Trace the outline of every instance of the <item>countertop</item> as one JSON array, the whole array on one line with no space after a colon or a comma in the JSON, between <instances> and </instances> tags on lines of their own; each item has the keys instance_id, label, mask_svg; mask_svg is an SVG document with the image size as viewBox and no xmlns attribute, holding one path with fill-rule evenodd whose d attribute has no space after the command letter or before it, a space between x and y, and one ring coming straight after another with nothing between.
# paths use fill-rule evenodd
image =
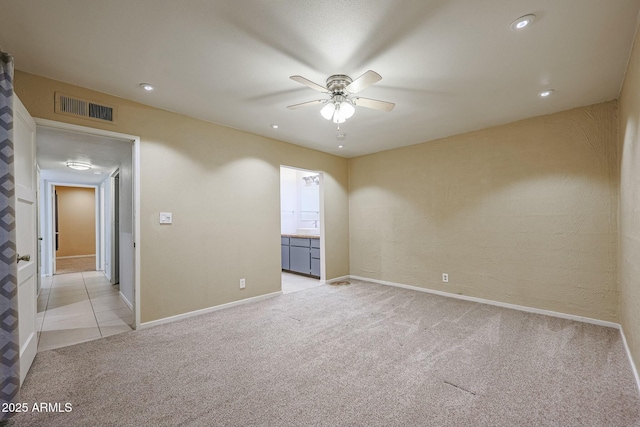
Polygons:
<instances>
[{"instance_id":1,"label":"countertop","mask_svg":"<svg viewBox=\"0 0 640 427\"><path fill-rule=\"evenodd\" d=\"M281 234L281 237L286 237L301 238L305 238L318 239L321 237L318 235L307 235L289 234Z\"/></svg>"}]
</instances>

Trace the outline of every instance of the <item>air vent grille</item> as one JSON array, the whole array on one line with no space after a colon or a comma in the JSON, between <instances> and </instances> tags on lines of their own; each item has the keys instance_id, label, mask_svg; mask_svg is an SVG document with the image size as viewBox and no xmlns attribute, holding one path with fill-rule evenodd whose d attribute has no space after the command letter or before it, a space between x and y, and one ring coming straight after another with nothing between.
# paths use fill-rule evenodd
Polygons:
<instances>
[{"instance_id":1,"label":"air vent grille","mask_svg":"<svg viewBox=\"0 0 640 427\"><path fill-rule=\"evenodd\" d=\"M92 103L89 103L89 117L95 118L103 120L112 121L113 113L113 108L106 106L96 104Z\"/></svg>"},{"instance_id":2,"label":"air vent grille","mask_svg":"<svg viewBox=\"0 0 640 427\"><path fill-rule=\"evenodd\" d=\"M55 112L61 114L79 117L104 122L115 123L116 115L116 109L112 106L96 103L88 100L70 96L56 92L55 99Z\"/></svg>"}]
</instances>

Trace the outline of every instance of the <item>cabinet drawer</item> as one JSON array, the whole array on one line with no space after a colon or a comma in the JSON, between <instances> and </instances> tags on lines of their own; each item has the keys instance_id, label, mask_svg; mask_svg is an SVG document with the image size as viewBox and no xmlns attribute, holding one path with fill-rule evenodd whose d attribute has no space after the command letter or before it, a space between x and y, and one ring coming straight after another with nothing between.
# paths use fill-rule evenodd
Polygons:
<instances>
[{"instance_id":1,"label":"cabinet drawer","mask_svg":"<svg viewBox=\"0 0 640 427\"><path fill-rule=\"evenodd\" d=\"M288 237L282 237L281 235L281 244L284 245L289 245L290 243L290 238Z\"/></svg>"},{"instance_id":2,"label":"cabinet drawer","mask_svg":"<svg viewBox=\"0 0 640 427\"><path fill-rule=\"evenodd\" d=\"M320 248L320 239L318 238L314 239L310 239L311 243L311 247L314 248Z\"/></svg>"},{"instance_id":3,"label":"cabinet drawer","mask_svg":"<svg viewBox=\"0 0 640 427\"><path fill-rule=\"evenodd\" d=\"M311 251L311 258L315 258L320 259L320 249L314 248L312 246Z\"/></svg>"},{"instance_id":4,"label":"cabinet drawer","mask_svg":"<svg viewBox=\"0 0 640 427\"><path fill-rule=\"evenodd\" d=\"M290 245L293 246L304 247L309 248L310 246L310 240L312 239L296 238L292 237L291 239L290 237Z\"/></svg>"}]
</instances>

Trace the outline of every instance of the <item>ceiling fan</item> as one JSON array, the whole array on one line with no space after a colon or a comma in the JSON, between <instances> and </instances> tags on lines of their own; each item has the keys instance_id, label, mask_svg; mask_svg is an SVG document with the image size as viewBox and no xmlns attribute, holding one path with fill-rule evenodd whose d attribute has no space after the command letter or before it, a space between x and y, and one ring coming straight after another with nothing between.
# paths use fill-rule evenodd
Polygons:
<instances>
[{"instance_id":1,"label":"ceiling fan","mask_svg":"<svg viewBox=\"0 0 640 427\"><path fill-rule=\"evenodd\" d=\"M331 98L315 100L288 106L289 109L295 109L306 106L320 104L326 104L321 110L321 115L326 119L338 124L343 123L355 113L355 106L360 106L385 111L391 111L395 107L394 103L355 96L359 92L373 84L381 80L382 77L376 72L369 70L355 80L346 75L338 74L330 76L326 81L326 86L320 85L298 75L291 76L290 78L297 82L320 92L329 94Z\"/></svg>"}]
</instances>

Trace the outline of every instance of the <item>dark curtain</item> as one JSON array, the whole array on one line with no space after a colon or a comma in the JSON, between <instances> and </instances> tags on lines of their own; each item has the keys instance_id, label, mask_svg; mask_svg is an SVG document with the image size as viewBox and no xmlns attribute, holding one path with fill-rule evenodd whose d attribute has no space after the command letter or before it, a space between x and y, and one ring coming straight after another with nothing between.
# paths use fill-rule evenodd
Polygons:
<instances>
[{"instance_id":1,"label":"dark curtain","mask_svg":"<svg viewBox=\"0 0 640 427\"><path fill-rule=\"evenodd\" d=\"M20 385L18 318L17 265L16 253L15 196L13 126L13 58L8 54L0 51L0 403L17 402ZM0 411L0 421L9 418L13 414Z\"/></svg>"}]
</instances>

